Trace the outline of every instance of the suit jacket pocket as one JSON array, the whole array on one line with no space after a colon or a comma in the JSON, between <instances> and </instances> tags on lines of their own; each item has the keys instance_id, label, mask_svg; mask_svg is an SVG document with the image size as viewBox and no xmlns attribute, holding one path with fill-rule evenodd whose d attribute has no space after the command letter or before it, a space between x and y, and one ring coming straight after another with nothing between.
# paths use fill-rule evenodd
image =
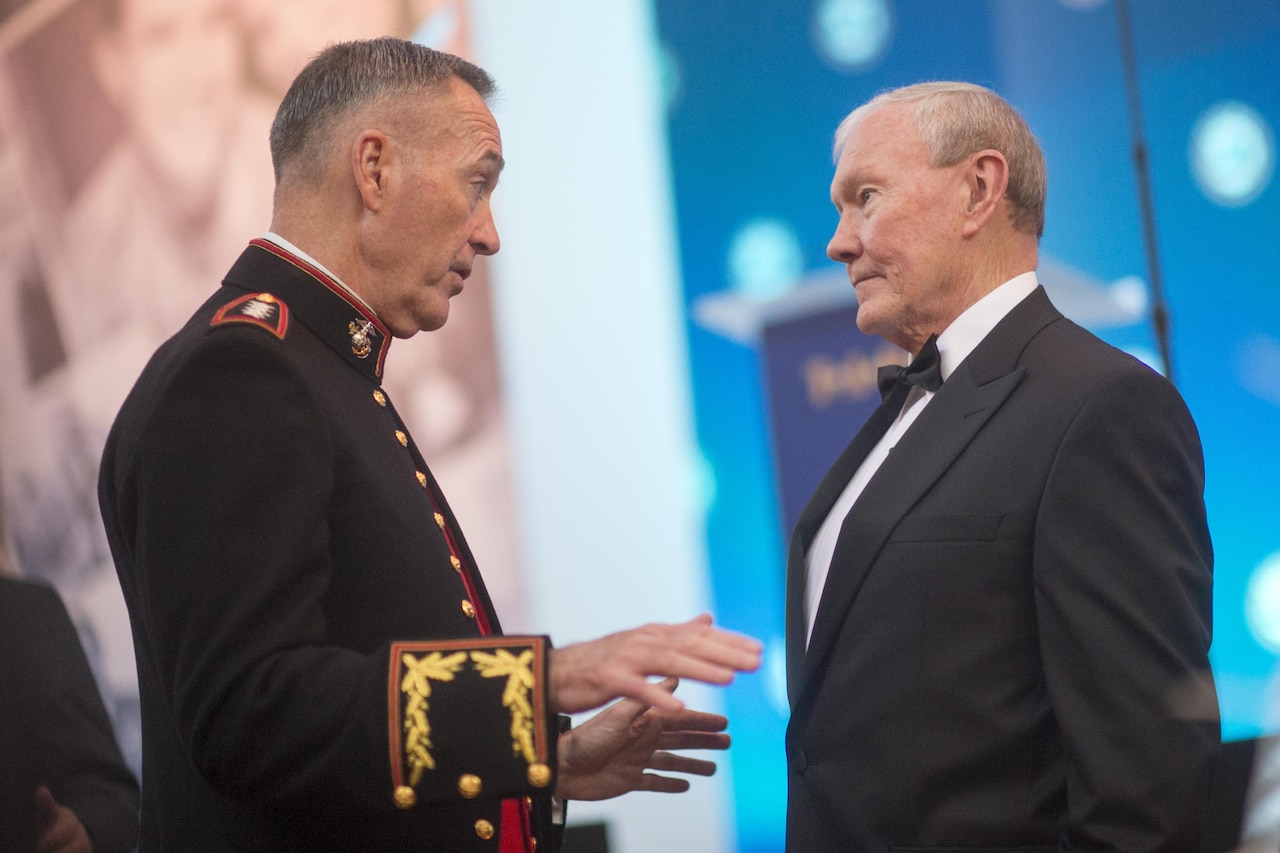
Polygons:
<instances>
[{"instance_id":1,"label":"suit jacket pocket","mask_svg":"<svg viewBox=\"0 0 1280 853\"><path fill-rule=\"evenodd\" d=\"M903 519L894 530L889 542L994 541L1004 514L975 514L922 515L910 516Z\"/></svg>"}]
</instances>

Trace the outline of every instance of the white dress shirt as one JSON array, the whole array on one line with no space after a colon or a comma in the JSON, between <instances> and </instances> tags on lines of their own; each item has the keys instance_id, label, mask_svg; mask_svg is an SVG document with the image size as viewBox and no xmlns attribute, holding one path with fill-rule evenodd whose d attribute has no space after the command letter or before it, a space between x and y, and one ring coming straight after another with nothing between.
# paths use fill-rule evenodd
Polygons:
<instances>
[{"instance_id":1,"label":"white dress shirt","mask_svg":"<svg viewBox=\"0 0 1280 853\"><path fill-rule=\"evenodd\" d=\"M935 393L913 386L897 418L856 471L830 511L811 543L805 559L806 573L804 609L807 626L806 641L811 636L820 600L844 519L891 451L932 399ZM985 296L958 316L937 338L942 379L944 383L956 368L1012 309L1039 286L1034 272L1027 272L1014 277Z\"/></svg>"}]
</instances>

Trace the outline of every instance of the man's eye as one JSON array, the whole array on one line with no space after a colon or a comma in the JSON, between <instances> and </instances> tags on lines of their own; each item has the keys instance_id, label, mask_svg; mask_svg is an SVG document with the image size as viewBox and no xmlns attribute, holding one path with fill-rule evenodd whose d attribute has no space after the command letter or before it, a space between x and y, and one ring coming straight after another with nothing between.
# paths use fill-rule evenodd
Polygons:
<instances>
[{"instance_id":1,"label":"man's eye","mask_svg":"<svg viewBox=\"0 0 1280 853\"><path fill-rule=\"evenodd\" d=\"M860 199L863 204L869 203L874 192L868 189L863 189L860 194Z\"/></svg>"}]
</instances>

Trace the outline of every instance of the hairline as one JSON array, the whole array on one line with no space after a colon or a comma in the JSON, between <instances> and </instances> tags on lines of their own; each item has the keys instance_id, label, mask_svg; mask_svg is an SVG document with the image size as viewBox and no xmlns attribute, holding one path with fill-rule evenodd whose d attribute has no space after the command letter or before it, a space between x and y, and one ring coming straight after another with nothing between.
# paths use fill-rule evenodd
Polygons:
<instances>
[{"instance_id":1,"label":"hairline","mask_svg":"<svg viewBox=\"0 0 1280 853\"><path fill-rule=\"evenodd\" d=\"M838 163L850 135L870 115L881 108L897 105L911 106L910 115L917 137L924 146L931 168L944 168L958 164L968 157L983 150L997 150L1010 165L1010 193L1005 196L1010 203L1010 216L1017 230L1033 232L1037 238L1042 237L1047 189L1047 177L1043 153L1022 116L1001 96L988 88L971 83L954 81L932 81L882 91L847 115L839 124L834 136L833 159ZM1006 151L995 145L967 145L964 150L957 148L945 156L944 147L954 144L958 135L954 131L949 139L941 135L936 124L932 127L925 125L924 116L932 104L940 104L949 98L966 96L984 100L1013 121L1014 133L1009 135L1010 148L1027 148L1022 152ZM984 133L995 126L983 126ZM1025 139L1017 138L1025 133Z\"/></svg>"}]
</instances>

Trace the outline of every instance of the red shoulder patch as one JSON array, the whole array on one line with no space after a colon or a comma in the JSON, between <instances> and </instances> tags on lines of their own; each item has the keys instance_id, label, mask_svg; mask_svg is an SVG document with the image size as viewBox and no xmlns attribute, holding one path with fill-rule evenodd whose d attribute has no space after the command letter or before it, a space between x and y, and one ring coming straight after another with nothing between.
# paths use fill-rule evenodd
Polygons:
<instances>
[{"instance_id":1,"label":"red shoulder patch","mask_svg":"<svg viewBox=\"0 0 1280 853\"><path fill-rule=\"evenodd\" d=\"M215 328L232 323L246 323L263 328L280 339L284 339L288 324L288 310L286 304L269 293L254 293L240 297L225 305L217 311L210 322L210 326Z\"/></svg>"}]
</instances>

